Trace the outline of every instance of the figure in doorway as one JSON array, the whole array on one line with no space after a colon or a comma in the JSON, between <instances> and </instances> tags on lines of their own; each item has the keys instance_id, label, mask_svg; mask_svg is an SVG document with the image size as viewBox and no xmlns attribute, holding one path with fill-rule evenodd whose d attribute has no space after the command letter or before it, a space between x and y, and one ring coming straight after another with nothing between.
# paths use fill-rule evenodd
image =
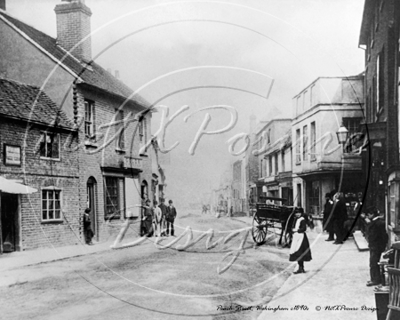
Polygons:
<instances>
[{"instance_id":1,"label":"figure in doorway","mask_svg":"<svg viewBox=\"0 0 400 320\"><path fill-rule=\"evenodd\" d=\"M84 212L83 219L83 226L85 239L85 243L89 245L93 245L92 239L94 234L92 229L91 226L91 220L90 215L91 209L87 208L86 208Z\"/></svg>"}]
</instances>

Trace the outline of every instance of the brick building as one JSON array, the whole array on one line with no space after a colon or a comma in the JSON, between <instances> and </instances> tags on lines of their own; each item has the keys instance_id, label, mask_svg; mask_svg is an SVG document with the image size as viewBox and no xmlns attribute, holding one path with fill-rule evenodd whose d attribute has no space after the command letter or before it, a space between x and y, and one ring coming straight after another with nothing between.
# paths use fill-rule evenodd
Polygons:
<instances>
[{"instance_id":1,"label":"brick building","mask_svg":"<svg viewBox=\"0 0 400 320\"><path fill-rule=\"evenodd\" d=\"M394 0L378 1L366 0L365 3L359 41L360 47L365 50L365 80L364 84L365 106L365 124L363 128L369 142L363 153L363 166L365 174L364 178L368 183L367 195L364 204L366 209L371 206L375 206L385 215L391 242L400 240L400 227L399 204L400 192L399 145L400 141L399 118L399 72L400 62L399 58L400 24L400 3Z\"/></svg>"},{"instance_id":2,"label":"brick building","mask_svg":"<svg viewBox=\"0 0 400 320\"><path fill-rule=\"evenodd\" d=\"M95 62L91 56L90 22L91 10L80 0L59 3L55 9L57 20L57 40L11 16L5 10L5 5L0 11L0 37L2 41L0 48L0 74L11 79L39 87L63 110L78 130L78 144L75 150L79 165L79 215L87 207L91 208L92 227L95 233L95 240L100 241L118 232L122 221L129 216L135 220L138 232L140 223L140 205L142 197L153 199L154 186L158 183L158 175L152 175L152 157L145 146L150 139L151 113L147 112L149 105L146 101Z\"/></svg>"},{"instance_id":3,"label":"brick building","mask_svg":"<svg viewBox=\"0 0 400 320\"><path fill-rule=\"evenodd\" d=\"M72 151L77 145L78 134L65 114L38 88L0 78L0 176L37 188L37 192L27 195L12 194L3 191L1 198L1 241L0 252L19 251L43 246L56 245L75 244L80 242L79 197L77 190L79 186L79 167L77 154Z\"/></svg>"}]
</instances>

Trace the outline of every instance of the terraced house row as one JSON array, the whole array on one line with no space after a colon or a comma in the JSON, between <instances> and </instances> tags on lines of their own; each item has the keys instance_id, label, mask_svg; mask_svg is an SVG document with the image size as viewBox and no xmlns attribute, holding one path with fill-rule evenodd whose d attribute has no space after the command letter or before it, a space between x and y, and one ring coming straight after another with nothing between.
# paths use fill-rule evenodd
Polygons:
<instances>
[{"instance_id":1,"label":"terraced house row","mask_svg":"<svg viewBox=\"0 0 400 320\"><path fill-rule=\"evenodd\" d=\"M1 185L1 223L0 252L6 252L30 249L39 247L69 245L83 242L82 215L85 208L91 208L91 222L96 240L100 241L118 232L121 221L127 218L135 220L138 233L140 226L140 206L142 198L154 199L161 196L163 191L163 177L154 161L155 148L143 148L150 141L151 119L150 104L114 76L92 60L90 30L91 10L80 0L59 2L55 8L57 23L57 37L53 38L12 16L6 10L6 2L2 0L0 6L0 176L10 183L15 182L31 187L31 192L14 192L5 185Z\"/></svg>"}]
</instances>

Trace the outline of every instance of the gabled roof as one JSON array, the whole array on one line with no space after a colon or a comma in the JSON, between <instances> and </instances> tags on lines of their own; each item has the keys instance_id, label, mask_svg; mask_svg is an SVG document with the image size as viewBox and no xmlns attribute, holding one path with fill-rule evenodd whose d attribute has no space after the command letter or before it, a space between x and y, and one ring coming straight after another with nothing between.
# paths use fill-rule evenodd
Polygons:
<instances>
[{"instance_id":1,"label":"gabled roof","mask_svg":"<svg viewBox=\"0 0 400 320\"><path fill-rule=\"evenodd\" d=\"M42 91L39 88L9 80L0 78L0 116L3 116L54 127L59 127L71 130L73 129L73 125L70 121L65 113Z\"/></svg>"},{"instance_id":2,"label":"gabled roof","mask_svg":"<svg viewBox=\"0 0 400 320\"><path fill-rule=\"evenodd\" d=\"M48 54L55 58L60 64L72 72L87 84L101 89L107 92L124 98L128 98L133 94L133 90L112 75L94 61L88 62L89 66L73 56L60 46L57 44L57 40L9 15L4 11L0 10L0 18L2 18L9 22L15 29L25 35L41 48ZM136 94L130 99L143 107L147 107L151 105L143 98Z\"/></svg>"}]
</instances>

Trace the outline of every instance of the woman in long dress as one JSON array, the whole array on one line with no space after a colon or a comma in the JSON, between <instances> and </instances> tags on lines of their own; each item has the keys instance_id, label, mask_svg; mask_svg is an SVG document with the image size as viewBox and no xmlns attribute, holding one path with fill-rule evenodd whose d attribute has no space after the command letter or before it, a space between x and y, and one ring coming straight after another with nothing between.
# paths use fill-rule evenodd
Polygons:
<instances>
[{"instance_id":1,"label":"woman in long dress","mask_svg":"<svg viewBox=\"0 0 400 320\"><path fill-rule=\"evenodd\" d=\"M295 219L293 223L293 236L292 243L290 249L290 254L289 261L298 261L298 270L294 272L294 274L305 273L304 266L304 261L309 261L312 259L311 252L308 239L306 234L307 224L306 220L302 211L295 213Z\"/></svg>"}]
</instances>

